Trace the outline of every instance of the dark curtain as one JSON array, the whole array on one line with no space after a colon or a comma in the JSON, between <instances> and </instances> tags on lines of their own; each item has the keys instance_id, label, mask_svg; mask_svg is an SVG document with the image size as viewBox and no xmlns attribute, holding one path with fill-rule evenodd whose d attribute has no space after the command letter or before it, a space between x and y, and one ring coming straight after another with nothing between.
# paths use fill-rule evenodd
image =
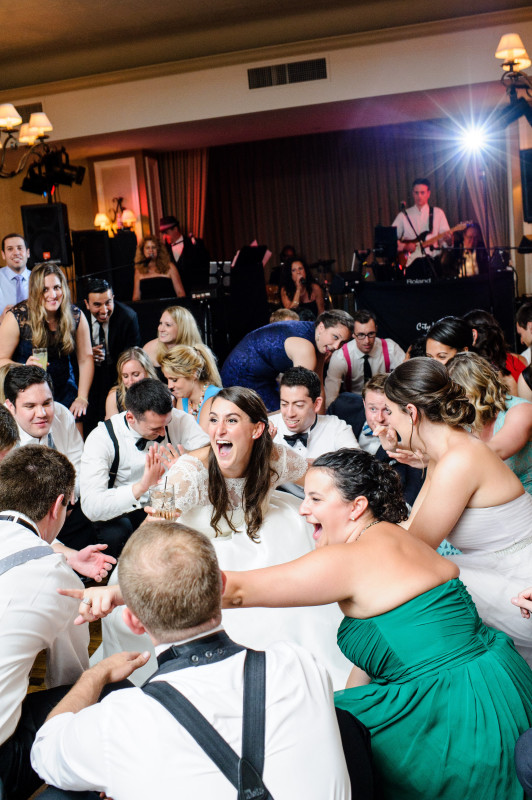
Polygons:
<instances>
[{"instance_id":1,"label":"dark curtain","mask_svg":"<svg viewBox=\"0 0 532 800\"><path fill-rule=\"evenodd\" d=\"M267 244L273 252L272 264L276 264L283 244L292 244L311 261L332 258L336 260L335 269L350 269L354 249L372 248L373 228L378 223L390 225L400 208L401 199L411 205L411 183L415 177L428 177L432 184L431 202L444 208L451 227L464 220L478 219L479 205L475 182L443 122L431 121L261 141L220 147L210 149L205 218L205 238L213 258L231 258L236 249L256 238L260 244ZM494 230L506 241L508 234L507 190L505 169L499 164L490 174L490 213Z\"/></svg>"},{"instance_id":2,"label":"dark curtain","mask_svg":"<svg viewBox=\"0 0 532 800\"><path fill-rule=\"evenodd\" d=\"M158 163L162 206L164 215L173 215L180 221L182 230L186 234L202 237L203 233L205 210L208 164L208 149L200 149L158 154L157 159Z\"/></svg>"}]
</instances>

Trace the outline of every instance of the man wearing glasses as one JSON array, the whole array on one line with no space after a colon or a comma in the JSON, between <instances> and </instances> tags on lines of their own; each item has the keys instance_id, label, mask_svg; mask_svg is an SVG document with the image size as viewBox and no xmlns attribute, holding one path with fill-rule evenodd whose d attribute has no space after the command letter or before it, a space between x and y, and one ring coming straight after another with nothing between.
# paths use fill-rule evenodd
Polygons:
<instances>
[{"instance_id":1,"label":"man wearing glasses","mask_svg":"<svg viewBox=\"0 0 532 800\"><path fill-rule=\"evenodd\" d=\"M353 339L333 354L330 361L325 384L326 403L328 407L338 396L343 381L344 391L360 393L365 383L374 375L385 372L389 373L404 360L405 354L398 344L390 339L381 339L377 337L377 329L376 318L372 312L367 310L359 310L353 314L354 322L354 332Z\"/></svg>"}]
</instances>

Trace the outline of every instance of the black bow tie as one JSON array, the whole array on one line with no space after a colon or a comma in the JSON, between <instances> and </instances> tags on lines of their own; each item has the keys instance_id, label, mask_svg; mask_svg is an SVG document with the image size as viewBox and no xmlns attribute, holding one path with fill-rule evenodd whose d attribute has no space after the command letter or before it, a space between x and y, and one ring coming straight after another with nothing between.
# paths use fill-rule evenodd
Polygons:
<instances>
[{"instance_id":1,"label":"black bow tie","mask_svg":"<svg viewBox=\"0 0 532 800\"><path fill-rule=\"evenodd\" d=\"M307 447L308 436L308 432L304 433L297 433L293 435L284 435L284 438L287 444L288 444L292 447L294 447L298 441L301 441L304 446Z\"/></svg>"},{"instance_id":2,"label":"black bow tie","mask_svg":"<svg viewBox=\"0 0 532 800\"><path fill-rule=\"evenodd\" d=\"M155 439L151 440L142 437L137 440L135 444L136 448L140 451L145 449L147 443L152 444L156 443L160 443L164 441L165 437L163 434Z\"/></svg>"}]
</instances>

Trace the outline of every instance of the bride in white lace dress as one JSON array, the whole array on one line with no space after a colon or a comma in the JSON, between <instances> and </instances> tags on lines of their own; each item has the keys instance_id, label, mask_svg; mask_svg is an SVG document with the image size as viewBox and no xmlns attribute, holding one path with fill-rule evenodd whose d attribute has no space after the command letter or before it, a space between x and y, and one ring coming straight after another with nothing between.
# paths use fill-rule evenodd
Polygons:
<instances>
[{"instance_id":1,"label":"bride in white lace dress","mask_svg":"<svg viewBox=\"0 0 532 800\"><path fill-rule=\"evenodd\" d=\"M280 484L299 481L307 471L307 461L292 450L273 443L269 432L266 408L258 395L252 390L239 387L225 388L213 399L209 420L210 450L207 464L190 455L181 456L167 473L167 482L175 487L176 505L181 511L180 522L212 537L221 568L229 570L253 569L287 562L311 551L314 546L311 526L298 514L299 499L275 489ZM332 605L292 609L260 608L224 611L223 624L230 636L238 642L259 649L281 639L294 641L306 647L328 668L335 688L343 688L351 666L336 646L336 629L342 618L336 606ZM121 609L116 609L103 622L103 656L122 650L152 649L148 642L142 642L128 630L122 620ZM141 683L156 669L155 659L151 659L147 666L134 674L135 682Z\"/></svg>"}]
</instances>

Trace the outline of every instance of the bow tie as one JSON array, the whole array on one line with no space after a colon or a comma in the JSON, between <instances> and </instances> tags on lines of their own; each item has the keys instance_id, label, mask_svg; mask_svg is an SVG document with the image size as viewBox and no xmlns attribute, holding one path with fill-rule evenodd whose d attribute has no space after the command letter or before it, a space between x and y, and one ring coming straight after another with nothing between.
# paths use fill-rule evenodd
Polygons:
<instances>
[{"instance_id":1,"label":"bow tie","mask_svg":"<svg viewBox=\"0 0 532 800\"><path fill-rule=\"evenodd\" d=\"M156 443L160 443L164 441L165 437L166 436L162 435L153 440L150 440L142 437L137 440L135 444L136 447L139 451L144 450L147 443L152 444Z\"/></svg>"},{"instance_id":2,"label":"bow tie","mask_svg":"<svg viewBox=\"0 0 532 800\"><path fill-rule=\"evenodd\" d=\"M297 433L293 435L284 435L284 438L287 444L288 444L292 447L294 447L298 441L301 441L304 446L307 447L308 436L308 432L304 433Z\"/></svg>"}]
</instances>

